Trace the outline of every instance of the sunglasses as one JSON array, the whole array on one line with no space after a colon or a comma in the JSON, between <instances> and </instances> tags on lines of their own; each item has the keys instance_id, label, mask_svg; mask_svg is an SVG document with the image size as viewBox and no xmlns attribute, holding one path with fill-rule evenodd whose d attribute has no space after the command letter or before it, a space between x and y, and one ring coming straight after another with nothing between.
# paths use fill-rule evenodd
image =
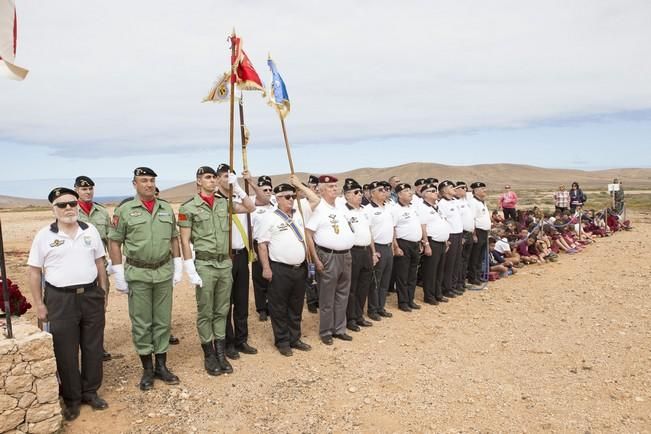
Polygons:
<instances>
[{"instance_id":1,"label":"sunglasses","mask_svg":"<svg viewBox=\"0 0 651 434\"><path fill-rule=\"evenodd\" d=\"M291 195L284 195L278 196L279 198L292 199L292 200L296 199L297 195L293 194Z\"/></svg>"},{"instance_id":2,"label":"sunglasses","mask_svg":"<svg viewBox=\"0 0 651 434\"><path fill-rule=\"evenodd\" d=\"M272 192L272 189L270 188L266 188L261 190L266 193L271 192Z\"/></svg>"},{"instance_id":3,"label":"sunglasses","mask_svg":"<svg viewBox=\"0 0 651 434\"><path fill-rule=\"evenodd\" d=\"M381 188L377 188L377 191L381 192L385 192L389 191L385 188L383 187L379 187Z\"/></svg>"},{"instance_id":4,"label":"sunglasses","mask_svg":"<svg viewBox=\"0 0 651 434\"><path fill-rule=\"evenodd\" d=\"M353 193L354 195L358 195L362 194L362 191L361 190L355 190L350 193Z\"/></svg>"},{"instance_id":5,"label":"sunglasses","mask_svg":"<svg viewBox=\"0 0 651 434\"><path fill-rule=\"evenodd\" d=\"M423 191L423 193L437 193L437 190L433 189L430 189Z\"/></svg>"},{"instance_id":6,"label":"sunglasses","mask_svg":"<svg viewBox=\"0 0 651 434\"><path fill-rule=\"evenodd\" d=\"M76 201L70 201L68 202L61 202L53 204L55 206L61 209L64 209L68 207L69 206L72 208L76 208L78 204L78 202Z\"/></svg>"}]
</instances>

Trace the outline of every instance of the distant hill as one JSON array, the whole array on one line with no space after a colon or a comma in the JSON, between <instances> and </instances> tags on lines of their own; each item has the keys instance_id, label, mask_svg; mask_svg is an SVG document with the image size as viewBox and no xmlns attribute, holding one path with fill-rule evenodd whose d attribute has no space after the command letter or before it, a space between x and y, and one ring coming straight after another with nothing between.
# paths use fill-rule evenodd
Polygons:
<instances>
[{"instance_id":1,"label":"distant hill","mask_svg":"<svg viewBox=\"0 0 651 434\"><path fill-rule=\"evenodd\" d=\"M613 169L594 171L588 171L568 169L550 169L526 165L504 164L485 164L469 166L452 166L430 163L409 163L403 165L386 168L362 168L340 173L329 173L340 178L340 182L347 177L352 177L362 184L375 180L385 180L395 174L404 182L413 183L415 179L423 177L435 177L440 180L449 179L454 181L463 180L469 183L478 180L486 182L490 190L501 190L506 182L516 190L556 189L561 182L569 189L572 182L577 181L583 189L604 189L616 176L623 181L625 189L651 189L651 169L630 168L626 169ZM161 197L174 202L186 200L196 193L195 182L190 182L162 191ZM288 174L271 176L274 184L287 181ZM306 180L309 173L296 172L301 179ZM265 173L253 173L257 176Z\"/></svg>"},{"instance_id":2,"label":"distant hill","mask_svg":"<svg viewBox=\"0 0 651 434\"><path fill-rule=\"evenodd\" d=\"M43 200L26 198L21 198L17 197L0 195L0 208L19 208L32 206L37 207L47 206L49 204L47 200Z\"/></svg>"}]
</instances>

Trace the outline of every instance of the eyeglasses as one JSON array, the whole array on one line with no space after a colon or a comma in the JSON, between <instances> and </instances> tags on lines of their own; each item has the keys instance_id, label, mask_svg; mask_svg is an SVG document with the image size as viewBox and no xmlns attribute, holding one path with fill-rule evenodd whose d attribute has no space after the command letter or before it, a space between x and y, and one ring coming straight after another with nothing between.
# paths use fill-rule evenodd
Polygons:
<instances>
[{"instance_id":1,"label":"eyeglasses","mask_svg":"<svg viewBox=\"0 0 651 434\"><path fill-rule=\"evenodd\" d=\"M272 189L268 188L262 189L262 191L266 193L272 192Z\"/></svg>"},{"instance_id":2,"label":"eyeglasses","mask_svg":"<svg viewBox=\"0 0 651 434\"><path fill-rule=\"evenodd\" d=\"M429 190L424 190L423 193L437 193L437 190L433 189L427 189Z\"/></svg>"},{"instance_id":3,"label":"eyeglasses","mask_svg":"<svg viewBox=\"0 0 651 434\"><path fill-rule=\"evenodd\" d=\"M380 192L387 192L388 190L386 188L382 187L375 189Z\"/></svg>"},{"instance_id":4,"label":"eyeglasses","mask_svg":"<svg viewBox=\"0 0 651 434\"><path fill-rule=\"evenodd\" d=\"M282 195L277 197L279 198L292 199L292 200L296 199L297 195L293 194L291 195Z\"/></svg>"},{"instance_id":5,"label":"eyeglasses","mask_svg":"<svg viewBox=\"0 0 651 434\"><path fill-rule=\"evenodd\" d=\"M358 195L362 194L362 191L360 190L355 190L350 192L353 193L351 194Z\"/></svg>"},{"instance_id":6,"label":"eyeglasses","mask_svg":"<svg viewBox=\"0 0 651 434\"><path fill-rule=\"evenodd\" d=\"M78 202L76 201L70 201L68 202L61 202L53 204L55 206L61 209L64 209L68 207L69 206L72 208L76 208L78 204Z\"/></svg>"}]
</instances>

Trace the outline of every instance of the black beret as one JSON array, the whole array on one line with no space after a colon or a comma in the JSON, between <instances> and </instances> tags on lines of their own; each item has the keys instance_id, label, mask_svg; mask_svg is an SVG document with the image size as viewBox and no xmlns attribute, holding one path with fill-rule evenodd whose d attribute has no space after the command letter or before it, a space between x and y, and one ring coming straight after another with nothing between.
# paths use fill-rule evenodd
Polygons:
<instances>
[{"instance_id":1,"label":"black beret","mask_svg":"<svg viewBox=\"0 0 651 434\"><path fill-rule=\"evenodd\" d=\"M92 180L92 179L86 176L78 176L75 180L74 186L77 187L87 187L94 186L95 184Z\"/></svg>"},{"instance_id":2,"label":"black beret","mask_svg":"<svg viewBox=\"0 0 651 434\"><path fill-rule=\"evenodd\" d=\"M282 183L278 185L273 189L274 194L278 194L288 192L295 193L296 191L295 187L289 184L286 183Z\"/></svg>"},{"instance_id":3,"label":"black beret","mask_svg":"<svg viewBox=\"0 0 651 434\"><path fill-rule=\"evenodd\" d=\"M418 186L426 184L426 179L422 178L418 178L414 183L414 187L418 187Z\"/></svg>"},{"instance_id":4,"label":"black beret","mask_svg":"<svg viewBox=\"0 0 651 434\"><path fill-rule=\"evenodd\" d=\"M233 169L232 171L229 165L225 163L220 163L222 164L219 164L216 170L216 174L219 174L231 171L234 175L236 173Z\"/></svg>"},{"instance_id":5,"label":"black beret","mask_svg":"<svg viewBox=\"0 0 651 434\"><path fill-rule=\"evenodd\" d=\"M454 187L455 187L455 183L449 180L446 180L439 183L438 187L439 191L444 188L449 186Z\"/></svg>"},{"instance_id":6,"label":"black beret","mask_svg":"<svg viewBox=\"0 0 651 434\"><path fill-rule=\"evenodd\" d=\"M205 174L209 174L216 175L216 173L214 169L212 167L208 166L202 166L198 168L196 174L198 176Z\"/></svg>"},{"instance_id":7,"label":"black beret","mask_svg":"<svg viewBox=\"0 0 651 434\"><path fill-rule=\"evenodd\" d=\"M347 178L344 182L343 191L345 192L354 190L358 189L362 189L362 187L358 182L351 178Z\"/></svg>"},{"instance_id":8,"label":"black beret","mask_svg":"<svg viewBox=\"0 0 651 434\"><path fill-rule=\"evenodd\" d=\"M74 190L64 187L59 187L55 188L49 193L48 198L49 203L53 203L55 199L56 199L61 196L69 194L69 195L73 195L74 197L78 199L79 198L78 194Z\"/></svg>"},{"instance_id":9,"label":"black beret","mask_svg":"<svg viewBox=\"0 0 651 434\"><path fill-rule=\"evenodd\" d=\"M380 181L381 185L386 188L390 190L391 188L391 184L387 181Z\"/></svg>"},{"instance_id":10,"label":"black beret","mask_svg":"<svg viewBox=\"0 0 651 434\"><path fill-rule=\"evenodd\" d=\"M477 182L473 182L470 186L471 189L476 189L484 187L486 187L486 184L482 182L476 181Z\"/></svg>"},{"instance_id":11,"label":"black beret","mask_svg":"<svg viewBox=\"0 0 651 434\"><path fill-rule=\"evenodd\" d=\"M308 182L308 184L319 184L319 178L314 175L309 175Z\"/></svg>"},{"instance_id":12,"label":"black beret","mask_svg":"<svg viewBox=\"0 0 651 434\"><path fill-rule=\"evenodd\" d=\"M463 188L467 187L467 184L463 181L459 181L457 182L455 187L458 188L464 187Z\"/></svg>"},{"instance_id":13,"label":"black beret","mask_svg":"<svg viewBox=\"0 0 651 434\"><path fill-rule=\"evenodd\" d=\"M423 192L427 190L431 190L438 191L437 185L434 183L428 183L427 185L426 183L422 190Z\"/></svg>"},{"instance_id":14,"label":"black beret","mask_svg":"<svg viewBox=\"0 0 651 434\"><path fill-rule=\"evenodd\" d=\"M400 183L396 185L395 190L396 193L400 193L402 191L406 189L411 189L411 188L410 184L406 183Z\"/></svg>"},{"instance_id":15,"label":"black beret","mask_svg":"<svg viewBox=\"0 0 651 434\"><path fill-rule=\"evenodd\" d=\"M427 184L431 184L434 183L434 184L438 183L438 179L431 177L429 178L427 178L426 181Z\"/></svg>"},{"instance_id":16,"label":"black beret","mask_svg":"<svg viewBox=\"0 0 651 434\"><path fill-rule=\"evenodd\" d=\"M382 187L384 187L383 183L380 181L373 181L367 185L369 190L373 190Z\"/></svg>"},{"instance_id":17,"label":"black beret","mask_svg":"<svg viewBox=\"0 0 651 434\"><path fill-rule=\"evenodd\" d=\"M134 170L134 176L146 176L157 177L157 174L151 169L147 167L139 167L135 169Z\"/></svg>"},{"instance_id":18,"label":"black beret","mask_svg":"<svg viewBox=\"0 0 651 434\"><path fill-rule=\"evenodd\" d=\"M363 190L369 190L370 188L369 184L365 184L362 186Z\"/></svg>"},{"instance_id":19,"label":"black beret","mask_svg":"<svg viewBox=\"0 0 651 434\"><path fill-rule=\"evenodd\" d=\"M258 177L258 183L262 182L266 182L270 184L272 183L271 177L269 176L263 175Z\"/></svg>"},{"instance_id":20,"label":"black beret","mask_svg":"<svg viewBox=\"0 0 651 434\"><path fill-rule=\"evenodd\" d=\"M338 180L335 176L329 175L321 175L318 180L319 180L319 184L324 183L334 183L338 181Z\"/></svg>"},{"instance_id":21,"label":"black beret","mask_svg":"<svg viewBox=\"0 0 651 434\"><path fill-rule=\"evenodd\" d=\"M158 194L160 193L160 189L157 187L155 187L155 193Z\"/></svg>"}]
</instances>

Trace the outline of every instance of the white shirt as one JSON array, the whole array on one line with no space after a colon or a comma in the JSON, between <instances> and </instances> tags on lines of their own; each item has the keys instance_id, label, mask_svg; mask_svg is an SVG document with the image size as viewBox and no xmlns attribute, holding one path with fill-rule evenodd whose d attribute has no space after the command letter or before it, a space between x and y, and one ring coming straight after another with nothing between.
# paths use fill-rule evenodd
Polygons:
<instances>
[{"instance_id":1,"label":"white shirt","mask_svg":"<svg viewBox=\"0 0 651 434\"><path fill-rule=\"evenodd\" d=\"M37 234L32 243L27 263L30 266L42 268L45 280L52 285L58 287L63 287L92 283L97 277L97 268L95 260L106 255L98 230L91 224L87 224L86 230L78 227L75 236L71 238L53 224L42 228ZM57 232L52 231L57 228Z\"/></svg>"},{"instance_id":2,"label":"white shirt","mask_svg":"<svg viewBox=\"0 0 651 434\"><path fill-rule=\"evenodd\" d=\"M256 206L256 210L251 214L252 226L252 231L254 240L258 240L260 234L260 230L262 222L268 213L274 211L275 206L271 204L267 204L269 205Z\"/></svg>"},{"instance_id":3,"label":"white shirt","mask_svg":"<svg viewBox=\"0 0 651 434\"><path fill-rule=\"evenodd\" d=\"M464 197L464 198L457 199L457 203L462 219L463 231L469 232L473 232L475 228L474 216L469 204L468 200Z\"/></svg>"},{"instance_id":4,"label":"white shirt","mask_svg":"<svg viewBox=\"0 0 651 434\"><path fill-rule=\"evenodd\" d=\"M390 211L390 207L376 205L372 202L363 208L367 215L370 225L372 236L375 243L386 245L392 243L394 229L393 220Z\"/></svg>"},{"instance_id":5,"label":"white shirt","mask_svg":"<svg viewBox=\"0 0 651 434\"><path fill-rule=\"evenodd\" d=\"M441 198L438 203L439 210L449 226L450 234L457 234L463 232L463 223L462 219L461 214L458 207L458 201L455 199L448 200L444 198Z\"/></svg>"},{"instance_id":6,"label":"white shirt","mask_svg":"<svg viewBox=\"0 0 651 434\"><path fill-rule=\"evenodd\" d=\"M511 249L509 244L505 239L501 239L497 238L495 246L495 250L502 254L509 252L511 252Z\"/></svg>"},{"instance_id":7,"label":"white shirt","mask_svg":"<svg viewBox=\"0 0 651 434\"><path fill-rule=\"evenodd\" d=\"M449 226L438 209L423 201L419 208L419 213L422 223L426 225L427 236L437 242L446 242L449 238Z\"/></svg>"},{"instance_id":8,"label":"white shirt","mask_svg":"<svg viewBox=\"0 0 651 434\"><path fill-rule=\"evenodd\" d=\"M415 194L412 197L412 202L410 203L418 208L423 202L424 201L423 198Z\"/></svg>"},{"instance_id":9,"label":"white shirt","mask_svg":"<svg viewBox=\"0 0 651 434\"><path fill-rule=\"evenodd\" d=\"M281 217L273 209L265 213L260 222L259 227L259 235L258 242L261 243L267 242L270 261L278 262L290 265L299 265L305 261L305 249L304 244L300 242L294 231L286 222L285 217ZM304 240L304 228L299 212L295 211L292 217L292 221L297 228Z\"/></svg>"},{"instance_id":10,"label":"white shirt","mask_svg":"<svg viewBox=\"0 0 651 434\"><path fill-rule=\"evenodd\" d=\"M329 204L323 198L315 209L308 222L306 227L314 232L314 241L316 245L326 248L336 250L348 250L353 246L354 240L354 235L342 210L335 207Z\"/></svg>"},{"instance_id":11,"label":"white shirt","mask_svg":"<svg viewBox=\"0 0 651 434\"><path fill-rule=\"evenodd\" d=\"M403 239L408 241L417 242L422 239L422 230L421 223L418 212L415 206L411 204L404 206L399 204L391 209L391 213L394 225L395 226L396 238Z\"/></svg>"},{"instance_id":12,"label":"white shirt","mask_svg":"<svg viewBox=\"0 0 651 434\"><path fill-rule=\"evenodd\" d=\"M354 233L354 246L369 246L372 241L372 237L369 220L367 215L362 208L353 208L345 204L343 211L346 218Z\"/></svg>"},{"instance_id":13,"label":"white shirt","mask_svg":"<svg viewBox=\"0 0 651 434\"><path fill-rule=\"evenodd\" d=\"M484 202L480 201L474 197L468 201L473 212L473 214L475 223L475 227L479 229L487 230L487 231L491 229L491 219L489 211Z\"/></svg>"},{"instance_id":14,"label":"white shirt","mask_svg":"<svg viewBox=\"0 0 651 434\"><path fill-rule=\"evenodd\" d=\"M307 198L301 198L300 201L301 210L304 218L304 221L307 223L311 217L313 213L313 211ZM296 207L299 205L295 205Z\"/></svg>"}]
</instances>

